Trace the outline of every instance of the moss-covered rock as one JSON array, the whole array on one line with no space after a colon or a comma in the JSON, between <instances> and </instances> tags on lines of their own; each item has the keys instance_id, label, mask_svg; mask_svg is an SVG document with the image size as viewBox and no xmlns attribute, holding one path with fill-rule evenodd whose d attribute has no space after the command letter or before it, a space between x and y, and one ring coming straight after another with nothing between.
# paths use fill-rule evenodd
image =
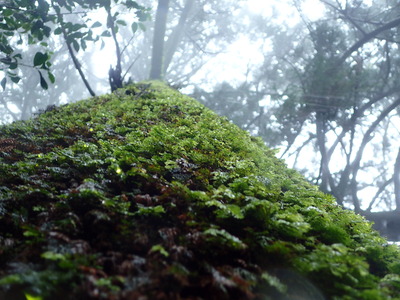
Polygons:
<instances>
[{"instance_id":1,"label":"moss-covered rock","mask_svg":"<svg viewBox=\"0 0 400 300\"><path fill-rule=\"evenodd\" d=\"M334 199L306 182L298 173L287 168L261 140L253 137L192 99L157 83L143 83L120 90L113 94L89 99L54 109L26 122L15 122L0 128L0 299L288 299L400 299L400 257L398 247L388 244L363 218L336 205Z\"/></svg>"}]
</instances>

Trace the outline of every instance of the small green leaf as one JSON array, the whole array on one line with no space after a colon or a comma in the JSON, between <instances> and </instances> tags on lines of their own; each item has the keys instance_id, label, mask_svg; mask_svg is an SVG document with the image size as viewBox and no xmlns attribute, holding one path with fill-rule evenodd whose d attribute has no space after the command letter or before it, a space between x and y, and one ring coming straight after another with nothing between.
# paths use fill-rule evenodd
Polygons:
<instances>
[{"instance_id":1,"label":"small green leaf","mask_svg":"<svg viewBox=\"0 0 400 300\"><path fill-rule=\"evenodd\" d=\"M48 89L48 85L40 71L37 72L39 72L40 80L40 84L42 88L46 90Z\"/></svg>"},{"instance_id":2,"label":"small green leaf","mask_svg":"<svg viewBox=\"0 0 400 300\"><path fill-rule=\"evenodd\" d=\"M116 23L123 26L126 26L128 24L123 20L117 20Z\"/></svg>"},{"instance_id":3,"label":"small green leaf","mask_svg":"<svg viewBox=\"0 0 400 300\"><path fill-rule=\"evenodd\" d=\"M48 55L44 53L40 52L37 52L34 57L33 64L34 62L34 66L44 65L47 59L48 59Z\"/></svg>"},{"instance_id":4,"label":"small green leaf","mask_svg":"<svg viewBox=\"0 0 400 300\"><path fill-rule=\"evenodd\" d=\"M63 28L59 27L55 29L54 32L55 35L60 35L62 33L62 29Z\"/></svg>"},{"instance_id":5,"label":"small green leaf","mask_svg":"<svg viewBox=\"0 0 400 300\"><path fill-rule=\"evenodd\" d=\"M142 215L149 215L158 216L164 213L166 213L165 212L164 208L160 205L156 205L158 206L150 207L141 207L137 213L137 214Z\"/></svg>"},{"instance_id":6,"label":"small green leaf","mask_svg":"<svg viewBox=\"0 0 400 300\"><path fill-rule=\"evenodd\" d=\"M54 83L55 81L55 76L50 72L48 72L48 76L51 83Z\"/></svg>"},{"instance_id":7,"label":"small green leaf","mask_svg":"<svg viewBox=\"0 0 400 300\"><path fill-rule=\"evenodd\" d=\"M81 42L81 47L83 50L84 52L86 50L87 46L86 42L84 42L86 41L82 39Z\"/></svg>"},{"instance_id":8,"label":"small green leaf","mask_svg":"<svg viewBox=\"0 0 400 300\"><path fill-rule=\"evenodd\" d=\"M26 231L23 232L23 235L26 237L39 237L41 236L41 232L35 228L27 227L26 226Z\"/></svg>"},{"instance_id":9,"label":"small green leaf","mask_svg":"<svg viewBox=\"0 0 400 300\"><path fill-rule=\"evenodd\" d=\"M136 32L138 29L138 23L134 22L133 24L132 22L131 28L133 33L137 33Z\"/></svg>"},{"instance_id":10,"label":"small green leaf","mask_svg":"<svg viewBox=\"0 0 400 300\"><path fill-rule=\"evenodd\" d=\"M3 89L4 92L5 88L7 82L7 78L5 76L1 81L1 83L0 83Z\"/></svg>"},{"instance_id":11,"label":"small green leaf","mask_svg":"<svg viewBox=\"0 0 400 300\"><path fill-rule=\"evenodd\" d=\"M66 259L64 255L60 253L56 253L49 251L42 253L41 257L45 259L50 260L57 261L64 260Z\"/></svg>"},{"instance_id":12,"label":"small green leaf","mask_svg":"<svg viewBox=\"0 0 400 300\"><path fill-rule=\"evenodd\" d=\"M218 240L235 249L239 249L241 250L247 248L247 245L243 243L240 239L235 236L231 235L230 233L223 229L219 229L212 228L205 230L204 233L208 238L215 238Z\"/></svg>"},{"instance_id":13,"label":"small green leaf","mask_svg":"<svg viewBox=\"0 0 400 300\"><path fill-rule=\"evenodd\" d=\"M1 62L5 64L10 65L12 63L11 58L7 56L8 57L1 58L0 61Z\"/></svg>"},{"instance_id":14,"label":"small green leaf","mask_svg":"<svg viewBox=\"0 0 400 300\"><path fill-rule=\"evenodd\" d=\"M9 275L0 279L0 285L7 285L16 284L20 284L22 283L21 276L18 274L11 274L13 275Z\"/></svg>"},{"instance_id":15,"label":"small green leaf","mask_svg":"<svg viewBox=\"0 0 400 300\"><path fill-rule=\"evenodd\" d=\"M19 65L15 62L14 62L9 65L9 69L13 70L17 68L18 66Z\"/></svg>"},{"instance_id":16,"label":"small green leaf","mask_svg":"<svg viewBox=\"0 0 400 300\"><path fill-rule=\"evenodd\" d=\"M240 207L236 205L232 204L228 204L227 206L226 204L226 208L233 217L237 219L243 219L244 217L243 213L242 212Z\"/></svg>"},{"instance_id":17,"label":"small green leaf","mask_svg":"<svg viewBox=\"0 0 400 300\"><path fill-rule=\"evenodd\" d=\"M261 275L261 278L266 281L269 285L276 288L279 292L284 293L287 291L287 286L280 281L279 278L278 278L266 272Z\"/></svg>"},{"instance_id":18,"label":"small green leaf","mask_svg":"<svg viewBox=\"0 0 400 300\"><path fill-rule=\"evenodd\" d=\"M97 28L103 26L101 25L103 24L98 21L96 21L96 22L92 24L91 28Z\"/></svg>"},{"instance_id":19,"label":"small green leaf","mask_svg":"<svg viewBox=\"0 0 400 300\"><path fill-rule=\"evenodd\" d=\"M10 74L10 78L13 83L18 83L19 82L21 78L19 76L13 75L11 76Z\"/></svg>"},{"instance_id":20,"label":"small green leaf","mask_svg":"<svg viewBox=\"0 0 400 300\"><path fill-rule=\"evenodd\" d=\"M12 15L13 15L13 10L9 9L4 9L2 12L2 16L4 17L8 17Z\"/></svg>"},{"instance_id":21,"label":"small green leaf","mask_svg":"<svg viewBox=\"0 0 400 300\"><path fill-rule=\"evenodd\" d=\"M101 36L106 37L111 37L111 34L107 31L103 31L103 34L102 32Z\"/></svg>"},{"instance_id":22,"label":"small green leaf","mask_svg":"<svg viewBox=\"0 0 400 300\"><path fill-rule=\"evenodd\" d=\"M46 37L49 37L51 32L51 28L47 26L44 26L43 28L43 32Z\"/></svg>"},{"instance_id":23,"label":"small green leaf","mask_svg":"<svg viewBox=\"0 0 400 300\"><path fill-rule=\"evenodd\" d=\"M74 48L76 52L78 52L80 48L79 43L75 40L73 40L72 43Z\"/></svg>"},{"instance_id":24,"label":"small green leaf","mask_svg":"<svg viewBox=\"0 0 400 300\"><path fill-rule=\"evenodd\" d=\"M128 0L125 3L125 4L127 7L128 8L133 8L138 9L140 8L138 4L137 5L136 1Z\"/></svg>"},{"instance_id":25,"label":"small green leaf","mask_svg":"<svg viewBox=\"0 0 400 300\"><path fill-rule=\"evenodd\" d=\"M164 256L167 257L169 256L169 254L165 249L163 246L158 244L159 245L154 245L151 249L150 251L153 252L158 252Z\"/></svg>"},{"instance_id":26,"label":"small green leaf","mask_svg":"<svg viewBox=\"0 0 400 300\"><path fill-rule=\"evenodd\" d=\"M69 31L70 33L76 31L78 31L83 28L85 28L88 26L85 24L74 24L70 23L69 26Z\"/></svg>"},{"instance_id":27,"label":"small green leaf","mask_svg":"<svg viewBox=\"0 0 400 300\"><path fill-rule=\"evenodd\" d=\"M25 294L26 300L40 300L44 299L40 296L34 296L30 294L26 293Z\"/></svg>"}]
</instances>

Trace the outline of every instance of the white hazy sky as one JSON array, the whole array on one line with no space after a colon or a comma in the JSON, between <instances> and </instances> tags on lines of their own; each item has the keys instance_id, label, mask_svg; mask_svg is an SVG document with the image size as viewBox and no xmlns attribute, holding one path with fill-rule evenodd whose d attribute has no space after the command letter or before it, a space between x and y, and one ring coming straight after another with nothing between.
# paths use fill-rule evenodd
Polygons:
<instances>
[{"instance_id":1,"label":"white hazy sky","mask_svg":"<svg viewBox=\"0 0 400 300\"><path fill-rule=\"evenodd\" d=\"M222 53L212 58L193 79L193 81L201 81L205 78L214 84L222 79L232 83L240 83L246 80L246 71L248 67L259 64L263 62L263 54L260 48L260 43L254 42L243 36L231 45ZM278 0L274 1L248 0L245 9L248 9L251 13L258 14L265 16L272 16L275 8L276 14L276 23L283 22L294 25L298 23L300 19L299 15L291 0L281 1ZM303 12L310 21L315 21L323 15L324 11L323 5L317 0L305 0L301 8ZM211 86L202 88L213 88Z\"/></svg>"}]
</instances>

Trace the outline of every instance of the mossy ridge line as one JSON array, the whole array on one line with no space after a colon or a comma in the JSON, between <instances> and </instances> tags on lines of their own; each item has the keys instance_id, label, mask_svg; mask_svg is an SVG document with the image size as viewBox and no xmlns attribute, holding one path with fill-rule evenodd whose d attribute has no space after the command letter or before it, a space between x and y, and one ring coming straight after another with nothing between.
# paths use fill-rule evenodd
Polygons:
<instances>
[{"instance_id":1,"label":"mossy ridge line","mask_svg":"<svg viewBox=\"0 0 400 300\"><path fill-rule=\"evenodd\" d=\"M320 192L295 171L288 169L260 139L253 137L192 99L156 82L133 85L109 95L100 96L60 107L29 120L0 127L0 200L0 281L4 298L36 296L40 299L131 299L141 297L168 299L274 299L297 296L309 299L321 299L322 295L329 299L398 299L400 294L400 273L399 252L396 246L388 245L363 218L336 205L333 198Z\"/></svg>"}]
</instances>

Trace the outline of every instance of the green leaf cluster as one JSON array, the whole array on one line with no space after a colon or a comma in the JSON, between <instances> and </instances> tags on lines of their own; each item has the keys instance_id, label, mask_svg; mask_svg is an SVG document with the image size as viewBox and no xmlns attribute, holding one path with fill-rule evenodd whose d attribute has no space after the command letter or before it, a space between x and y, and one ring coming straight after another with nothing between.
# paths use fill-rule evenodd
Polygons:
<instances>
[{"instance_id":1,"label":"green leaf cluster","mask_svg":"<svg viewBox=\"0 0 400 300\"><path fill-rule=\"evenodd\" d=\"M51 58L52 52L46 40L52 35L62 35L68 45L72 45L74 51L86 50L88 42L98 41L102 37L111 36L110 28L98 21L94 22L87 16L89 12L101 9L109 10L112 5L121 5L127 10L133 10L135 17L131 26L133 34L140 28L145 31L144 23L149 17L149 10L135 1L121 1L117 0L109 1L91 1L71 0L47 2L43 0L37 1L16 0L0 6L0 71L5 72L5 77L1 80L0 84L4 91L8 78L14 83L18 83L22 77L18 70L20 65L30 66L38 70L40 86L44 89L48 89L48 82L42 72L46 72L48 79L51 83L55 83L55 78L51 71ZM23 46L24 42L28 45L39 44L42 49L36 52L32 63L23 62L23 57L19 50L19 46ZM127 26L127 22L119 17L120 13L116 12L113 16L113 22L112 26L117 33L119 26ZM76 23L65 20L66 13L82 15L83 23ZM104 32L99 35L92 30L103 26ZM17 38L16 44L12 41Z\"/></svg>"}]
</instances>

